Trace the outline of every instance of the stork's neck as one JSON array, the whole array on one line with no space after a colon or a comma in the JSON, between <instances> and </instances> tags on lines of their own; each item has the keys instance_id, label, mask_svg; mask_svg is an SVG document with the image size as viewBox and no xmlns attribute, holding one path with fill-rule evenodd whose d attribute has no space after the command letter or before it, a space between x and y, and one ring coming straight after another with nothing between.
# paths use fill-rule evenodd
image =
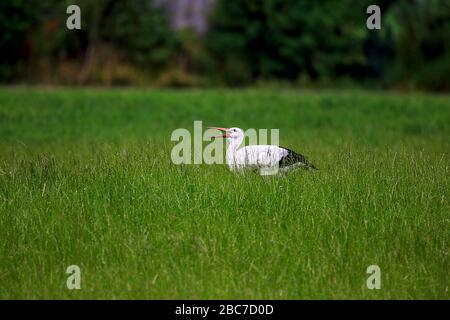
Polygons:
<instances>
[{"instance_id":1,"label":"stork's neck","mask_svg":"<svg viewBox=\"0 0 450 320\"><path fill-rule=\"evenodd\" d=\"M235 139L229 139L228 141L227 152L235 152L241 145L243 141L243 137L239 137Z\"/></svg>"},{"instance_id":2,"label":"stork's neck","mask_svg":"<svg viewBox=\"0 0 450 320\"><path fill-rule=\"evenodd\" d=\"M227 147L226 152L227 163L230 165L233 163L235 158L236 152L240 147L243 141L243 137L240 137L236 139L230 139L229 138Z\"/></svg>"}]
</instances>

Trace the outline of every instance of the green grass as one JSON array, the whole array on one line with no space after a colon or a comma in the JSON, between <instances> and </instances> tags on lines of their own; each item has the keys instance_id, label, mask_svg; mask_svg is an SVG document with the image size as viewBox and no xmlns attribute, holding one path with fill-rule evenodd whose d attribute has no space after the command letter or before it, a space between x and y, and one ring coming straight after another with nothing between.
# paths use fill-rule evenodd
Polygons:
<instances>
[{"instance_id":1,"label":"green grass","mask_svg":"<svg viewBox=\"0 0 450 320\"><path fill-rule=\"evenodd\" d=\"M385 299L449 299L450 100L448 95L401 94L346 91L299 92L291 90L198 91L90 90L3 88L0 92L0 298L194 298L305 299L316 298ZM238 126L244 128L279 128L281 144L306 154L320 169L267 179L251 174L236 177L223 165L172 165L170 133L181 126L193 131L193 120L202 120L205 125ZM72 264L80 265L82 274L82 290L69 291L66 287L66 268ZM368 290L366 268L373 264L379 265L382 273L382 290Z\"/></svg>"}]
</instances>

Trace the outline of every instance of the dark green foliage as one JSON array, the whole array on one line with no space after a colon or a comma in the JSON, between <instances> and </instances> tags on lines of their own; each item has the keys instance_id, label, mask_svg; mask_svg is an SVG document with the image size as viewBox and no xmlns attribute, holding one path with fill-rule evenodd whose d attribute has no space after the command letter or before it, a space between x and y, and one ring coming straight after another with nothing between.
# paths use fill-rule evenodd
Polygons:
<instances>
[{"instance_id":1,"label":"dark green foliage","mask_svg":"<svg viewBox=\"0 0 450 320\"><path fill-rule=\"evenodd\" d=\"M277 81L311 85L315 84L332 86L353 83L384 88L400 88L450 91L450 3L446 0L413 1L407 0L365 0L361 1L303 0L215 0L209 16L210 28L206 35L196 34L189 29L175 31L169 27L167 17L176 6L166 5L155 7L152 1L130 0L73 0L69 1L47 0L32 3L22 0L1 0L0 5L0 81L7 83L30 80L35 82L95 84L133 84L150 83L163 86L176 84L185 85L225 84L237 86L263 81ZM69 4L78 4L82 11L82 30L66 30L66 9ZM366 9L371 3L381 6L381 30L367 30L366 25Z\"/></svg>"},{"instance_id":2,"label":"dark green foliage","mask_svg":"<svg viewBox=\"0 0 450 320\"><path fill-rule=\"evenodd\" d=\"M450 3L444 0L412 1L400 0L394 5L389 13L391 17L388 16L387 27L392 29L394 38L396 56L395 63L395 78L406 82L412 85L427 89L442 90L450 90L450 84Z\"/></svg>"},{"instance_id":3,"label":"dark green foliage","mask_svg":"<svg viewBox=\"0 0 450 320\"><path fill-rule=\"evenodd\" d=\"M237 1L219 1L212 16L212 28L207 43L215 53L223 59L222 68L227 72L233 63L246 65L251 73L251 79L260 78L285 78L294 80L302 75L314 80L335 78L339 76L350 75L356 78L361 77L360 70L366 63L363 48L365 36L365 0L355 5L354 1L315 1L287 1L281 0L253 1L239 0Z\"/></svg>"},{"instance_id":4,"label":"dark green foliage","mask_svg":"<svg viewBox=\"0 0 450 320\"><path fill-rule=\"evenodd\" d=\"M211 17L212 25L207 43L220 62L219 67L226 82L238 84L260 78L267 79L273 78L294 80L298 78L323 81L335 80L347 77L357 80L372 78L382 84L394 85L399 83L404 85L434 90L448 90L450 86L449 58L450 54L449 42L450 36L450 4L443 0L421 1L332 1L328 0L312 1L277 0L255 1L240 0L232 1L219 0ZM380 4L382 16L382 30L369 31L366 27L366 7L371 4Z\"/></svg>"},{"instance_id":5,"label":"dark green foliage","mask_svg":"<svg viewBox=\"0 0 450 320\"><path fill-rule=\"evenodd\" d=\"M142 67L156 66L167 63L176 48L177 42L174 33L169 29L163 12L155 8L150 1L131 0L124 2L119 2L115 4L110 13L104 27L101 31L102 37L125 51L133 62Z\"/></svg>"},{"instance_id":6,"label":"dark green foliage","mask_svg":"<svg viewBox=\"0 0 450 320\"><path fill-rule=\"evenodd\" d=\"M7 80L13 80L22 74L23 70L23 63L30 58L31 53L29 43L29 36L35 27L39 18L38 13L34 10L34 6L29 6L29 1L23 0L9 0L11 1L2 0L0 3L0 79Z\"/></svg>"},{"instance_id":7,"label":"dark green foliage","mask_svg":"<svg viewBox=\"0 0 450 320\"><path fill-rule=\"evenodd\" d=\"M27 1L15 0L10 2L0 1L0 45L2 58L0 64L0 78L4 81L20 75L17 70L11 70L9 65L16 66L25 61L32 67L44 60L50 69L40 71L52 74L60 61L74 61L80 65L89 64L89 49L97 49L102 45L106 45L133 64L148 71L166 66L176 47L176 39L174 34L168 26L163 13L155 8L149 0L145 2L137 0L124 1L118 0L101 0L97 1L83 0L66 1L44 0L36 4L31 4ZM66 25L66 20L68 16L65 9L71 4L78 5L81 9L82 30L67 30Z\"/></svg>"}]
</instances>

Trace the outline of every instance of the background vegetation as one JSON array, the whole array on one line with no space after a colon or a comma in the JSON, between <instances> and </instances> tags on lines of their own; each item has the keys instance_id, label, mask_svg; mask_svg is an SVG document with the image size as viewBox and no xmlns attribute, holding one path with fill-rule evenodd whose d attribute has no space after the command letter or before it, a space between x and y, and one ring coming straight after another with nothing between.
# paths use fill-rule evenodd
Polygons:
<instances>
[{"instance_id":1,"label":"background vegetation","mask_svg":"<svg viewBox=\"0 0 450 320\"><path fill-rule=\"evenodd\" d=\"M445 91L450 89L450 3L444 0L342 1L322 0L318 1L278 0L215 0L208 14L209 27L206 34L199 34L188 28L176 29L169 27L170 6L154 5L153 1L130 0L68 1L44 0L32 4L24 0L0 1L0 80L6 83L133 85L178 86L209 86L224 85L237 86L271 82L289 83L293 85L324 86L363 85L368 87L436 90ZM82 30L70 31L65 28L66 8L69 3L79 5L82 10ZM371 31L366 28L366 9L369 4L379 4L382 12L382 30Z\"/></svg>"}]
</instances>

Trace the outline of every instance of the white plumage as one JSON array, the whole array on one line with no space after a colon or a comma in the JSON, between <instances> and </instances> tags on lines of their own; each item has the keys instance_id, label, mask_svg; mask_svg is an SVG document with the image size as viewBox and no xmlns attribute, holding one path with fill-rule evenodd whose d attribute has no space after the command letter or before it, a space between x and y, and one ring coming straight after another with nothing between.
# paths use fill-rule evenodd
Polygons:
<instances>
[{"instance_id":1,"label":"white plumage","mask_svg":"<svg viewBox=\"0 0 450 320\"><path fill-rule=\"evenodd\" d=\"M300 167L315 168L313 165L309 164L305 157L289 149L273 145L252 145L244 147L240 147L244 139L244 133L242 129L234 127L230 128L210 127L224 132L225 133L214 138L226 138L228 143L226 151L226 161L231 171L244 170L258 170L261 175L271 175L292 170Z\"/></svg>"}]
</instances>

